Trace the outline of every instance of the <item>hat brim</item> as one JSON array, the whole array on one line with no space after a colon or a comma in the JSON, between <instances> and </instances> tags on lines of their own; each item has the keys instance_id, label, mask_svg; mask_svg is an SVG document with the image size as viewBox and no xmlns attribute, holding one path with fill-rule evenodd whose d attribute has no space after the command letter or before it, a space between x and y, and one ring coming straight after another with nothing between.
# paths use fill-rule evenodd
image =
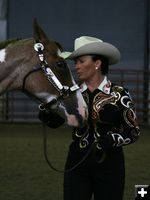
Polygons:
<instances>
[{"instance_id":1,"label":"hat brim","mask_svg":"<svg viewBox=\"0 0 150 200\"><path fill-rule=\"evenodd\" d=\"M64 58L65 59L73 59L80 56L85 55L92 54L105 56L108 60L110 65L115 64L120 60L120 53L118 49L114 46L108 43L104 42L92 42L94 43L87 44L83 46L72 52L62 52L60 56Z\"/></svg>"}]
</instances>

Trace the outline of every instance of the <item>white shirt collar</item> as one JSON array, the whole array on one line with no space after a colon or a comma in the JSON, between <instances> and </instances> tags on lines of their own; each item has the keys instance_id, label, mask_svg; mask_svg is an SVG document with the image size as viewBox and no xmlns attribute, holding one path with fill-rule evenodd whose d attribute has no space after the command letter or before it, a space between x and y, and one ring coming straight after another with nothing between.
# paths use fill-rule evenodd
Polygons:
<instances>
[{"instance_id":1,"label":"white shirt collar","mask_svg":"<svg viewBox=\"0 0 150 200\"><path fill-rule=\"evenodd\" d=\"M98 89L103 92L107 94L110 94L111 82L108 80L106 76L105 76L103 80L100 84L97 89ZM87 86L84 82L82 85L81 83L80 90L81 92L85 92L83 91L87 90L88 87Z\"/></svg>"}]
</instances>

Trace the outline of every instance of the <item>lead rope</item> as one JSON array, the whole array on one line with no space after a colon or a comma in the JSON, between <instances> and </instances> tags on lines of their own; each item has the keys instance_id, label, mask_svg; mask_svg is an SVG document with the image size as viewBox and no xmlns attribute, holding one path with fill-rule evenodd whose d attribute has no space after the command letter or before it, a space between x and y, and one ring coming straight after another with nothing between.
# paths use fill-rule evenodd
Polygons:
<instances>
[{"instance_id":1,"label":"lead rope","mask_svg":"<svg viewBox=\"0 0 150 200\"><path fill-rule=\"evenodd\" d=\"M93 150L94 149L95 149L97 143L96 141L92 143L91 147L88 150L84 157L76 164L72 167L68 169L64 170L60 170L53 166L53 165L49 159L48 157L47 150L47 133L46 126L43 122L43 141L44 153L44 157L46 161L50 168L57 172L62 173L68 173L74 170L75 169L85 161L89 155ZM98 162L99 164L103 162L105 158L105 152L103 152L103 156L102 157Z\"/></svg>"}]
</instances>

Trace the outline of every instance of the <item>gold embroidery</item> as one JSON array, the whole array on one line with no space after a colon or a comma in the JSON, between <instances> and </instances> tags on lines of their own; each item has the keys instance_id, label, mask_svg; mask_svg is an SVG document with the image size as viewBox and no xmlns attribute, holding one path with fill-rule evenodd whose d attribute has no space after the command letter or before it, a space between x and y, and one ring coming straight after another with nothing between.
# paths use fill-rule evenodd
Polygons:
<instances>
[{"instance_id":1,"label":"gold embroidery","mask_svg":"<svg viewBox=\"0 0 150 200\"><path fill-rule=\"evenodd\" d=\"M104 92L100 92L97 94L96 95L93 100L92 111L92 115L94 130L95 130L93 134L94 134L94 138L96 139L100 137L101 133L100 134L97 130L97 123L99 119L99 114L100 110L103 110L103 107L107 104L111 104L115 106L117 106L116 104L119 99L120 99L121 95L122 94L120 94L123 89L122 87L118 86L113 86L112 88L112 92L109 94L105 94ZM88 128L84 132L80 133L81 132L77 130L75 133L75 136L79 138L79 144L80 148L85 148L89 143L88 139L89 135L89 131ZM89 102L89 97L87 93L85 92L82 93L82 94L88 106L89 105L90 107ZM108 84L107 88L109 86ZM97 148L99 148L98 145Z\"/></svg>"},{"instance_id":2,"label":"gold embroidery","mask_svg":"<svg viewBox=\"0 0 150 200\"><path fill-rule=\"evenodd\" d=\"M123 113L124 118L127 124L131 127L138 127L138 124L136 120L136 118L137 120L136 115L133 109L130 108L130 109L125 110Z\"/></svg>"},{"instance_id":3,"label":"gold embroidery","mask_svg":"<svg viewBox=\"0 0 150 200\"><path fill-rule=\"evenodd\" d=\"M103 107L107 104L111 104L115 106L117 106L116 104L119 99L121 98L121 94L120 94L123 89L123 88L118 86L114 86L112 89L112 90L111 94L106 94L102 92L99 92L95 97L93 101L93 105L92 116L95 133L94 134L95 139L99 138L101 134L97 130L97 123L99 120L99 114L100 114L99 112L104 109Z\"/></svg>"},{"instance_id":4,"label":"gold embroidery","mask_svg":"<svg viewBox=\"0 0 150 200\"><path fill-rule=\"evenodd\" d=\"M116 92L121 93L123 91L123 87L119 86L113 86L112 89L112 91L116 93Z\"/></svg>"},{"instance_id":5,"label":"gold embroidery","mask_svg":"<svg viewBox=\"0 0 150 200\"><path fill-rule=\"evenodd\" d=\"M93 101L93 108L92 117L93 119L97 119L98 118L98 114L100 110L103 110L104 105L109 104L111 104L116 105L116 103L120 98L121 94L120 96L120 93L116 92L112 92L112 93L108 95L109 94L105 94L101 92L99 92L95 97Z\"/></svg>"},{"instance_id":6,"label":"gold embroidery","mask_svg":"<svg viewBox=\"0 0 150 200\"><path fill-rule=\"evenodd\" d=\"M80 148L84 148L89 144L88 139L89 135L89 131L88 126L84 133L81 134L81 136L77 130L75 132L76 137L80 138L79 144Z\"/></svg>"}]
</instances>

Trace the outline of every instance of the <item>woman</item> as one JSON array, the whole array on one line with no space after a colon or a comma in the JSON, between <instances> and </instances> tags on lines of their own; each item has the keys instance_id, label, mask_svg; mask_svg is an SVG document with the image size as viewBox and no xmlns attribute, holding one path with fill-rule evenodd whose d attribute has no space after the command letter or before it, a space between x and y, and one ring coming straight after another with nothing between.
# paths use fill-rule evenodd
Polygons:
<instances>
[{"instance_id":1,"label":"woman","mask_svg":"<svg viewBox=\"0 0 150 200\"><path fill-rule=\"evenodd\" d=\"M73 52L64 52L60 55L67 59L71 59L75 61L75 68L78 76L82 83L80 87L84 98L89 108L89 113L88 124L81 129L77 128L74 128L73 133L73 141L70 146L65 168L66 170L71 168L76 165L78 165L77 167L69 172L65 172L64 177L64 200L91 200L92 195L94 195L94 200L108 200L113 199L118 200L122 200L125 180L124 158L122 146L127 145L137 140L139 134L139 130L133 105L130 95L127 89L113 83L107 78L108 66L117 63L120 58L120 54L118 50L115 46L93 37L83 36L75 40L75 48ZM77 164L85 157L85 161L80 164ZM60 126L64 121L62 119L62 123L56 125L56 127ZM51 127L50 123L46 123ZM51 115L48 115L49 120Z\"/></svg>"}]
</instances>

